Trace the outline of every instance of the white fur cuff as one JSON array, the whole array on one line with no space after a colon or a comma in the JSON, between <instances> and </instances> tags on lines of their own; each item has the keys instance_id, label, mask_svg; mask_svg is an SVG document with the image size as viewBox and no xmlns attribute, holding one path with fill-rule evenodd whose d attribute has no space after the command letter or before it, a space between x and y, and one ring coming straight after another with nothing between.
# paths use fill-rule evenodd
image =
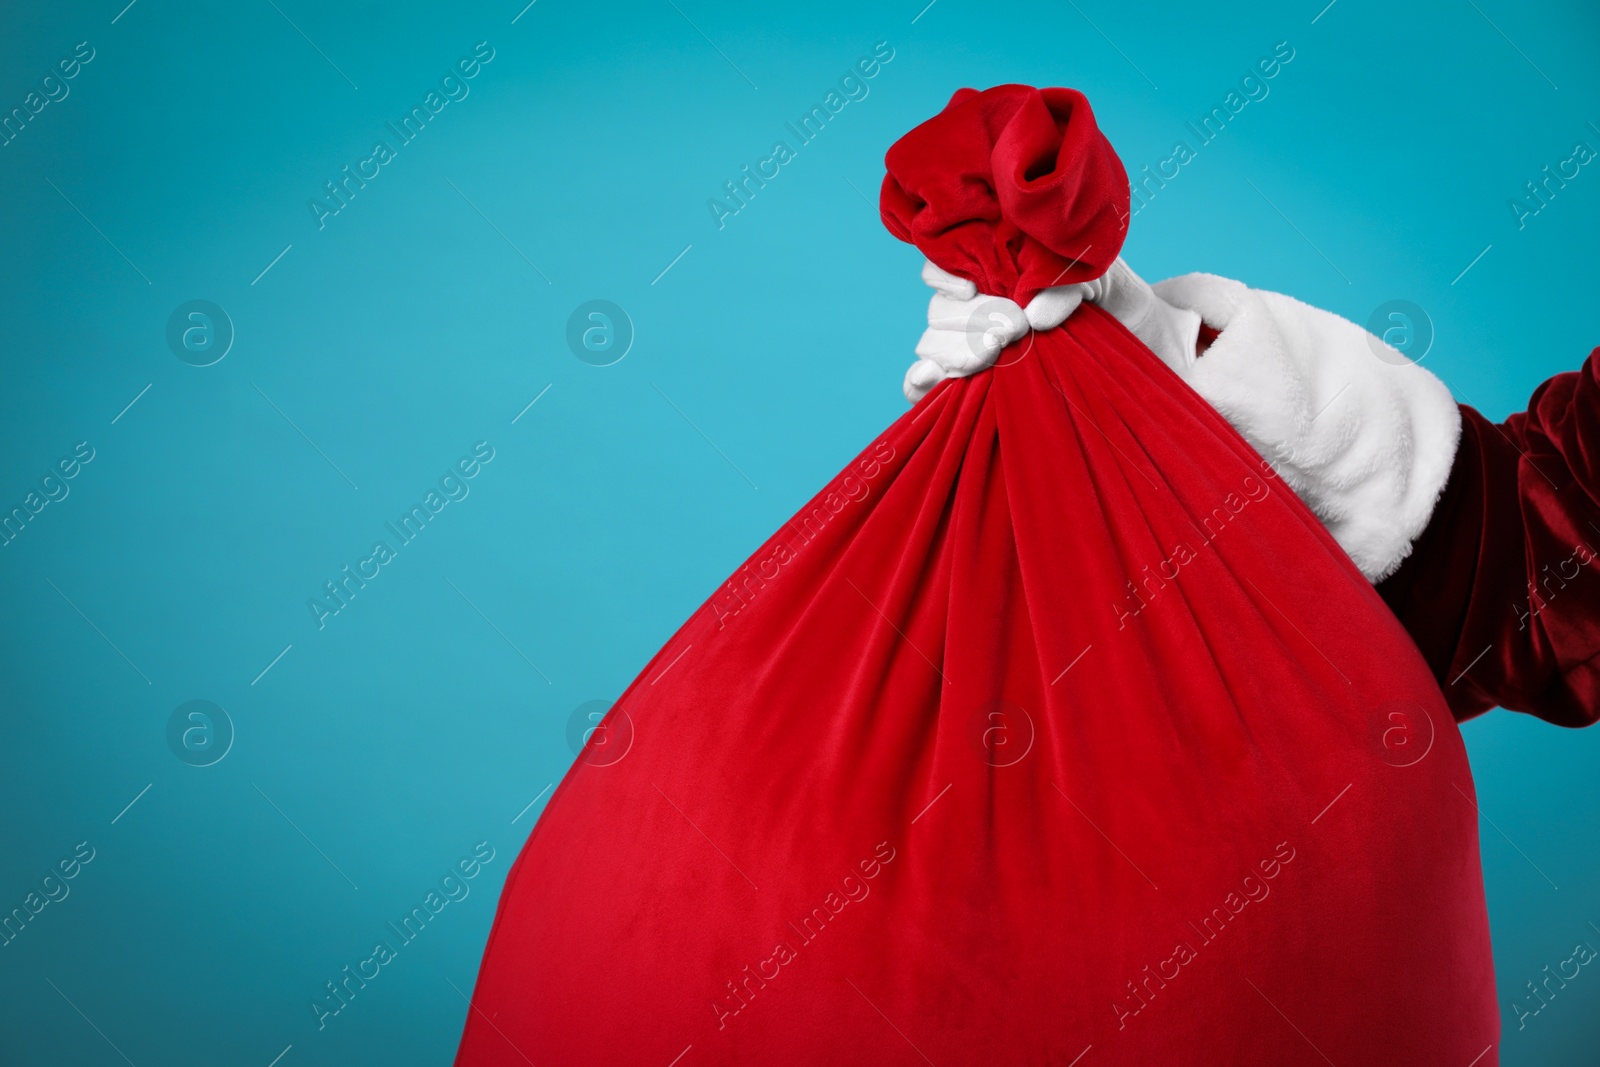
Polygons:
<instances>
[{"instance_id":1,"label":"white fur cuff","mask_svg":"<svg viewBox=\"0 0 1600 1067\"><path fill-rule=\"evenodd\" d=\"M1178 372L1265 457L1325 525L1369 580L1379 581L1396 571L1425 527L1452 468L1461 430L1460 412L1446 385L1352 322L1280 294L1251 289L1241 283L1208 274L1191 274L1156 284L1155 293L1173 305L1195 311L1221 335L1196 363Z\"/></svg>"}]
</instances>

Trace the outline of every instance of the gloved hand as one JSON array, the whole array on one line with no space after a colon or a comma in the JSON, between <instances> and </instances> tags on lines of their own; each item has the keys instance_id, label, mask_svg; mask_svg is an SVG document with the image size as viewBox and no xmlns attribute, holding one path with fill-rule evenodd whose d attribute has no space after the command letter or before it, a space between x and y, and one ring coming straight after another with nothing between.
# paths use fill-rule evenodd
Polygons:
<instances>
[{"instance_id":1,"label":"gloved hand","mask_svg":"<svg viewBox=\"0 0 1600 1067\"><path fill-rule=\"evenodd\" d=\"M1366 577L1378 582L1399 567L1427 523L1452 467L1461 430L1460 412L1445 384L1352 322L1279 294L1251 289L1239 282L1200 273L1171 279L1151 289L1119 259L1101 279L1041 291L1024 310L1008 299L977 295L974 284L926 264L922 278L936 290L929 309L929 326L917 348L918 359L905 378L905 395L915 403L945 377L969 376L993 365L1001 349L1027 333L1060 325L1086 299L1101 305L1135 334L1241 434L1321 520ZM1221 333L1202 359L1195 356L1201 318Z\"/></svg>"},{"instance_id":2,"label":"gloved hand","mask_svg":"<svg viewBox=\"0 0 1600 1067\"><path fill-rule=\"evenodd\" d=\"M1195 363L1201 316L1192 310L1175 306L1164 300L1119 257L1108 271L1099 278L1084 284L1087 290L1084 298L1101 306L1137 337L1173 370L1182 374Z\"/></svg>"},{"instance_id":3,"label":"gloved hand","mask_svg":"<svg viewBox=\"0 0 1600 1067\"><path fill-rule=\"evenodd\" d=\"M903 388L907 399L915 404L943 378L968 376L992 366L1004 348L1031 330L1044 331L1062 324L1085 299L1100 305L1151 348L1161 359L1180 373L1193 363L1201 318L1197 313L1167 304L1119 258L1105 275L1092 281L1053 287L1040 291L1024 310L1008 298L978 294L974 284L927 262L922 271L923 280L936 290L929 306L929 325L915 351L919 358L906 374Z\"/></svg>"}]
</instances>

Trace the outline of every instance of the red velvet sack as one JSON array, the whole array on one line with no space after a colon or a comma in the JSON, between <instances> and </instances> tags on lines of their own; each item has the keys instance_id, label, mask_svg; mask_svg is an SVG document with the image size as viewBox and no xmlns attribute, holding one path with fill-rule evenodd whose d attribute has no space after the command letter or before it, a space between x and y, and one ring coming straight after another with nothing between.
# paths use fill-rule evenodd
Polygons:
<instances>
[{"instance_id":1,"label":"red velvet sack","mask_svg":"<svg viewBox=\"0 0 1600 1067\"><path fill-rule=\"evenodd\" d=\"M892 426L736 572L630 685L552 798L507 879L457 1061L459 1065L937 1064L1432 1065L1493 1065L1498 1027L1471 778L1458 730L1411 639L1322 526L1227 423L1109 315L1087 304L1061 328L1024 338L989 372L943 384ZM1011 86L963 93L889 151L884 221L945 268L1024 304L1039 287L1099 275L1121 248L1128 196L1124 173L1078 93Z\"/></svg>"}]
</instances>

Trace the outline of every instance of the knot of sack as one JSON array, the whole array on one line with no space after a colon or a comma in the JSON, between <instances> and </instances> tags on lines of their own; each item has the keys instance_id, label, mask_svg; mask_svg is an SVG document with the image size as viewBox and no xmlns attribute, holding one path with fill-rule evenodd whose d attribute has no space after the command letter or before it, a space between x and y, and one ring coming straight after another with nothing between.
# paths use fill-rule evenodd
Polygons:
<instances>
[{"instance_id":1,"label":"knot of sack","mask_svg":"<svg viewBox=\"0 0 1600 1067\"><path fill-rule=\"evenodd\" d=\"M928 259L950 273L973 281L981 293L1000 294L1023 308L1042 289L1097 278L1115 262L1125 238L1129 213L1129 190L1124 167L1095 122L1088 100L1074 89L1003 85L986 90L960 89L941 112L909 132L889 149L880 201L882 220L893 235L918 247Z\"/></svg>"},{"instance_id":2,"label":"knot of sack","mask_svg":"<svg viewBox=\"0 0 1600 1067\"><path fill-rule=\"evenodd\" d=\"M968 328L970 334L975 334L974 342L981 346L988 340L987 352L990 358L1011 344L1023 338L1034 326L1029 322L1025 309L1007 297L991 296L980 293L976 299L976 304Z\"/></svg>"}]
</instances>

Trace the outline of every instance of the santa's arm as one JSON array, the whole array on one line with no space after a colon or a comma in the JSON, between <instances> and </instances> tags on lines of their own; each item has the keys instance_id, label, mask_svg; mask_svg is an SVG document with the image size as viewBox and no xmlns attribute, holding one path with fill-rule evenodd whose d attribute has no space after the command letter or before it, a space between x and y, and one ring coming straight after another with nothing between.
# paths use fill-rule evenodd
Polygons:
<instances>
[{"instance_id":1,"label":"santa's arm","mask_svg":"<svg viewBox=\"0 0 1600 1067\"><path fill-rule=\"evenodd\" d=\"M1539 386L1526 410L1497 425L1463 406L1461 439L1446 488L1407 560L1377 588L1408 629L1434 671L1457 718L1467 718L1499 705L1567 726L1591 725L1600 719L1600 447L1600 352L1597 348L1580 371L1560 375Z\"/></svg>"},{"instance_id":2,"label":"santa's arm","mask_svg":"<svg viewBox=\"0 0 1600 1067\"><path fill-rule=\"evenodd\" d=\"M1221 335L1202 358L1180 373L1266 457L1328 527L1411 633L1459 719L1502 705L1571 727L1600 721L1600 356L1593 353L1582 370L1553 377L1535 392L1528 409L1497 426L1469 407L1457 406L1441 382L1353 323L1290 298L1206 275L1190 275L1155 286L1164 301L1198 311Z\"/></svg>"}]
</instances>

